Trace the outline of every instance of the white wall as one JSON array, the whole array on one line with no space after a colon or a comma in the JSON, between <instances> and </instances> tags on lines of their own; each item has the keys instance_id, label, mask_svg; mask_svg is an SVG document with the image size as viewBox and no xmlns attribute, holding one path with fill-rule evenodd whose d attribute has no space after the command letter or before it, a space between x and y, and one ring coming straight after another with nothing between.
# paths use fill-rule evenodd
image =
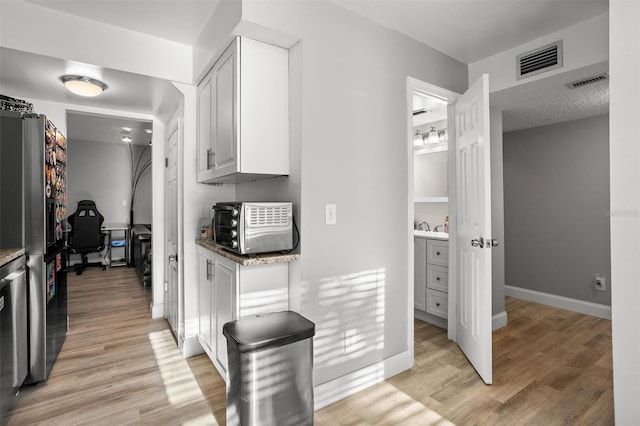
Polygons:
<instances>
[{"instance_id":1,"label":"white wall","mask_svg":"<svg viewBox=\"0 0 640 426\"><path fill-rule=\"evenodd\" d=\"M300 153L300 167L292 168L289 180L300 183L300 220L302 239L299 281L291 280L291 294L299 296L300 312L316 322L315 353L315 384L319 385L372 364L407 352L409 339L407 325L408 306L407 225L403 219L408 217L407 162L409 146L406 125L406 76L412 76L458 92L465 91L467 80L465 65L398 33L382 27L328 2L304 2L268 3L252 2L243 4L242 19L300 38L296 69L290 70L291 78L301 83L293 97L301 101L291 128L299 126L300 138L291 138ZM324 226L324 203L337 203L337 226ZM365 343L362 348L345 352L344 332L353 333ZM271 184L259 183L247 190L238 185L238 194L249 194ZM295 197L297 189L290 188L288 193Z\"/></svg>"},{"instance_id":2,"label":"white wall","mask_svg":"<svg viewBox=\"0 0 640 426\"><path fill-rule=\"evenodd\" d=\"M473 83L482 74L487 72L490 76L490 92L498 91L510 87L526 83L561 73L608 60L609 56L609 49L607 43L609 26L608 15L604 14L539 38L473 63L469 64L469 84ZM521 80L516 79L516 56L561 39L563 43L563 67Z\"/></svg>"},{"instance_id":3,"label":"white wall","mask_svg":"<svg viewBox=\"0 0 640 426\"><path fill-rule=\"evenodd\" d=\"M97 142L69 139L67 149L68 165L68 201L69 213L74 212L78 201L88 199L95 200L98 209L105 218L105 222L128 223L129 217L131 190L131 171L129 145L122 143ZM152 214L151 203L151 172L149 168L139 183L136 193L136 199L134 203L135 223L151 223ZM132 145L134 160L140 156L145 147L138 145ZM148 148L143 158L150 159L150 152Z\"/></svg>"},{"instance_id":4,"label":"white wall","mask_svg":"<svg viewBox=\"0 0 640 426\"><path fill-rule=\"evenodd\" d=\"M640 333L637 328L640 323L640 283L640 213L640 147L637 143L640 139L640 65L640 25L640 3L635 0L610 0L610 67L612 78L610 84L610 140L611 230L612 306L613 371L615 422L620 425L640 425L640 405L637 400L640 393Z\"/></svg>"}]
</instances>

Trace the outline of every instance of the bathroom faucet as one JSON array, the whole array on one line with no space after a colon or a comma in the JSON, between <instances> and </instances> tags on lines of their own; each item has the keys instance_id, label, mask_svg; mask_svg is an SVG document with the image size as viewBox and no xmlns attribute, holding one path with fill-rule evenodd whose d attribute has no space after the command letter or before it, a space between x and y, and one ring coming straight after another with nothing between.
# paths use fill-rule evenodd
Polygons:
<instances>
[{"instance_id":1,"label":"bathroom faucet","mask_svg":"<svg viewBox=\"0 0 640 426\"><path fill-rule=\"evenodd\" d=\"M430 231L430 227L428 223L425 221L424 221L420 223L419 228L420 230L425 231ZM426 229L423 229L423 223L426 227Z\"/></svg>"},{"instance_id":2,"label":"bathroom faucet","mask_svg":"<svg viewBox=\"0 0 640 426\"><path fill-rule=\"evenodd\" d=\"M434 232L439 232L438 229L439 228L443 227L443 225L436 225L434 228Z\"/></svg>"}]
</instances>

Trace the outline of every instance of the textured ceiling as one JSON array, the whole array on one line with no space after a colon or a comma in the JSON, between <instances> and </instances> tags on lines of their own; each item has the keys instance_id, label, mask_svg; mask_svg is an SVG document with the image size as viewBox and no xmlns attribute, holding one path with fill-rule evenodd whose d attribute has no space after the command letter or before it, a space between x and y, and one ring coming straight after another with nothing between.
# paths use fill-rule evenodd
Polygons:
<instances>
[{"instance_id":1,"label":"textured ceiling","mask_svg":"<svg viewBox=\"0 0 640 426\"><path fill-rule=\"evenodd\" d=\"M608 61L563 73L489 94L491 106L503 111L503 130L506 132L606 114L609 112L609 79L573 89L567 87L568 83L602 73L608 72Z\"/></svg>"}]
</instances>

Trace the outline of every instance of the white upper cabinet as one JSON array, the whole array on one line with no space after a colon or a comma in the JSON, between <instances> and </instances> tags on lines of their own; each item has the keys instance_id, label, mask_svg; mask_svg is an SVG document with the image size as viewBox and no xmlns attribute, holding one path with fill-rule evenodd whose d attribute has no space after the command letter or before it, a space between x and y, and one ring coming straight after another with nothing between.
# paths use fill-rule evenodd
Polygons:
<instances>
[{"instance_id":1,"label":"white upper cabinet","mask_svg":"<svg viewBox=\"0 0 640 426\"><path fill-rule=\"evenodd\" d=\"M236 37L216 62L211 70L198 86L198 140L197 181L204 183L222 182L235 183L289 174L288 69L288 50L246 38Z\"/></svg>"}]
</instances>

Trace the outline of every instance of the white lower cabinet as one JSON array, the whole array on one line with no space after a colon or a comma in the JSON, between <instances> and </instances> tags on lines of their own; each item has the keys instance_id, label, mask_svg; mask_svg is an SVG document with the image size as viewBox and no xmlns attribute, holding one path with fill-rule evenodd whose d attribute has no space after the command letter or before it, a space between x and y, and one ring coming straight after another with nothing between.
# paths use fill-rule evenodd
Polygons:
<instances>
[{"instance_id":1,"label":"white lower cabinet","mask_svg":"<svg viewBox=\"0 0 640 426\"><path fill-rule=\"evenodd\" d=\"M414 308L436 316L446 319L448 318L448 241L416 237L414 241Z\"/></svg>"},{"instance_id":2,"label":"white lower cabinet","mask_svg":"<svg viewBox=\"0 0 640 426\"><path fill-rule=\"evenodd\" d=\"M227 350L226 339L222 333L224 324L242 317L286 310L288 309L288 262L243 266L204 247L197 245L198 271L198 315L199 323L198 340L223 379L227 380Z\"/></svg>"}]
</instances>

